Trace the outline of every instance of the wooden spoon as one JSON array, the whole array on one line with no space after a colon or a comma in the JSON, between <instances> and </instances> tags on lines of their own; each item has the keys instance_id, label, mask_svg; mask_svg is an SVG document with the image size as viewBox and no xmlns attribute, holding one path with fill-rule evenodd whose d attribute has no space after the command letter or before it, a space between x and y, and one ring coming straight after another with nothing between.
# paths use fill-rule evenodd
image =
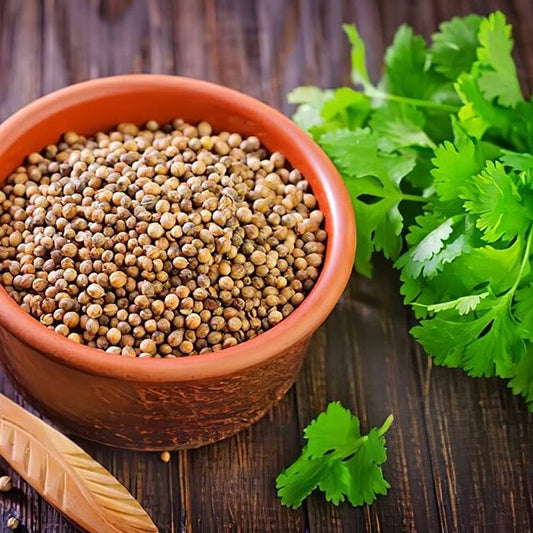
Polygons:
<instances>
[{"instance_id":1,"label":"wooden spoon","mask_svg":"<svg viewBox=\"0 0 533 533\"><path fill-rule=\"evenodd\" d=\"M0 454L22 478L26 480L40 495L78 525L90 533L157 533L158 529L142 507L125 488L112 475L71 440L4 396L0 393Z\"/></svg>"}]
</instances>

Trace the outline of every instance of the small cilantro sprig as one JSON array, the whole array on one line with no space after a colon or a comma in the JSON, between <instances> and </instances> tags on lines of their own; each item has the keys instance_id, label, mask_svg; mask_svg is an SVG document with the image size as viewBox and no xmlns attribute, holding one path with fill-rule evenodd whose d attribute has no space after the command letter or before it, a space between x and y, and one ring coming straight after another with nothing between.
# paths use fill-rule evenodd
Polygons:
<instances>
[{"instance_id":1,"label":"small cilantro sprig","mask_svg":"<svg viewBox=\"0 0 533 533\"><path fill-rule=\"evenodd\" d=\"M438 364L462 368L472 376L497 376L507 379L514 393L523 395L533 412L533 127L533 101L523 99L512 54L511 28L500 11L485 17L472 15L443 22L429 45L406 25L400 27L384 58L384 76L374 85L367 72L364 43L354 26L344 26L352 47L352 80L357 87L323 91L315 87L298 88L289 95L290 101L300 104L294 118L323 148L340 171L352 199L358 222L358 251L354 266L360 273L371 277L373 253L381 252L401 270L401 292L420 323L410 331Z\"/></svg>"},{"instance_id":2,"label":"small cilantro sprig","mask_svg":"<svg viewBox=\"0 0 533 533\"><path fill-rule=\"evenodd\" d=\"M321 414L304 429L304 436L307 441L300 457L277 477L276 484L281 504L294 508L300 507L302 503L317 487L325 493L326 500L338 505L346 499L354 506L373 503L378 495L385 495L390 486L383 476L381 465L386 461L385 434L394 420L391 414L380 428L373 428L367 435L361 436L359 419L338 402L331 402L326 411Z\"/></svg>"}]
</instances>

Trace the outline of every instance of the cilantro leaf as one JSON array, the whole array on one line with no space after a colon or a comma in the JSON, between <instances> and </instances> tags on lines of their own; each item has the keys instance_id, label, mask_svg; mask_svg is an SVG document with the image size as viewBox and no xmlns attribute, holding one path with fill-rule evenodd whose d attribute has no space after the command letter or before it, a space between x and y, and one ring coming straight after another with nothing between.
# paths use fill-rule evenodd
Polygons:
<instances>
[{"instance_id":1,"label":"cilantro leaf","mask_svg":"<svg viewBox=\"0 0 533 533\"><path fill-rule=\"evenodd\" d=\"M533 170L533 155L528 153L526 154L522 153L518 153L506 150L503 150L502 161L505 165L509 166L518 170L527 171Z\"/></svg>"},{"instance_id":2,"label":"cilantro leaf","mask_svg":"<svg viewBox=\"0 0 533 533\"><path fill-rule=\"evenodd\" d=\"M294 89L288 96L289 103L300 104L293 116L293 120L303 129L309 132L317 140L326 132L344 128L355 129L361 126L365 121L370 110L370 102L367 96L348 87L344 87L334 90L323 91L316 87L307 86Z\"/></svg>"},{"instance_id":3,"label":"cilantro leaf","mask_svg":"<svg viewBox=\"0 0 533 533\"><path fill-rule=\"evenodd\" d=\"M276 482L276 487L282 504L291 507L295 509L301 506L303 500L307 498L318 486L328 469L328 463L319 458L313 459L306 455L304 451L298 460L278 475Z\"/></svg>"},{"instance_id":4,"label":"cilantro leaf","mask_svg":"<svg viewBox=\"0 0 533 533\"><path fill-rule=\"evenodd\" d=\"M336 505L344 501L346 496L350 489L351 473L348 469L345 462L339 459L331 462L330 467L324 471L318 485L319 489L325 493L326 500Z\"/></svg>"},{"instance_id":5,"label":"cilantro leaf","mask_svg":"<svg viewBox=\"0 0 533 533\"><path fill-rule=\"evenodd\" d=\"M349 24L344 24L343 28L351 44L351 76L352 80L355 85L361 85L366 88L372 86L367 70L366 61L366 49L364 41L361 38L355 25Z\"/></svg>"},{"instance_id":6,"label":"cilantro leaf","mask_svg":"<svg viewBox=\"0 0 533 533\"><path fill-rule=\"evenodd\" d=\"M467 249L468 244L462 235L452 239L453 227L456 222L452 219L447 219L436 213L427 213L416 218L417 225L411 226L406 240L412 247L398 259L394 266L403 269L408 276L415 279L421 275L432 278L441 269L443 265L450 262Z\"/></svg>"},{"instance_id":7,"label":"cilantro leaf","mask_svg":"<svg viewBox=\"0 0 533 533\"><path fill-rule=\"evenodd\" d=\"M323 126L316 132L321 134L326 132L344 128L351 129L357 129L364 123L370 111L370 101L365 95L347 87L343 87L335 90L331 98L324 102L321 112L321 116L323 120Z\"/></svg>"},{"instance_id":8,"label":"cilantro leaf","mask_svg":"<svg viewBox=\"0 0 533 533\"><path fill-rule=\"evenodd\" d=\"M321 145L340 171L350 194L358 220L357 236L359 249L355 262L358 271L370 277L372 271L370 261L373 251L383 251L386 257L396 259L402 247L401 233L403 226L403 219L397 206L402 199L402 193L399 187L400 180L414 167L414 159L400 156L390 156L378 154L378 138L367 130L354 131L340 130L326 134L319 139Z\"/></svg>"},{"instance_id":9,"label":"cilantro leaf","mask_svg":"<svg viewBox=\"0 0 533 533\"><path fill-rule=\"evenodd\" d=\"M378 137L378 145L379 149L385 152L391 152L405 148L415 146L423 148L433 148L436 146L424 130L425 118L422 112L410 106L392 103L376 109L371 118L369 124Z\"/></svg>"},{"instance_id":10,"label":"cilantro leaf","mask_svg":"<svg viewBox=\"0 0 533 533\"><path fill-rule=\"evenodd\" d=\"M471 176L480 172L483 167L483 161L480 161L473 141L469 139L461 146L457 146L449 141L447 141L437 147L434 152L435 156L432 160L434 168L431 172L434 178L434 185L440 201L440 209L447 213L454 213L459 209L463 201L459 197L458 193L466 184Z\"/></svg>"},{"instance_id":11,"label":"cilantro leaf","mask_svg":"<svg viewBox=\"0 0 533 533\"><path fill-rule=\"evenodd\" d=\"M517 185L517 178L515 174L506 172L502 164L498 162L488 161L484 170L471 178L470 182L464 187L461 196L465 201L464 206L468 212L479 217L477 221L477 226L483 233L483 238L488 242L494 242L500 239L510 241L526 230L531 222L528 217L521 200Z\"/></svg>"},{"instance_id":12,"label":"cilantro leaf","mask_svg":"<svg viewBox=\"0 0 533 533\"><path fill-rule=\"evenodd\" d=\"M483 293L460 297L454 300L426 306L428 311L437 313L444 310L454 309L458 311L459 315L464 315L476 309L480 302L489 295L489 292L483 292Z\"/></svg>"},{"instance_id":13,"label":"cilantro leaf","mask_svg":"<svg viewBox=\"0 0 533 533\"><path fill-rule=\"evenodd\" d=\"M476 78L479 69L474 65L473 73L465 73L460 75L455 83L455 88L463 103L463 107L459 111L458 116L467 133L477 138L481 138L488 130L495 132L499 138L509 138L515 117L512 109L508 109L497 106L486 99L477 83Z\"/></svg>"},{"instance_id":14,"label":"cilantro leaf","mask_svg":"<svg viewBox=\"0 0 533 533\"><path fill-rule=\"evenodd\" d=\"M523 100L514 62L511 55L513 44L511 37L511 26L506 24L505 16L500 12L494 12L480 22L479 39L481 46L476 50L481 71L478 81L479 86L484 95L489 101L493 99L503 106L513 107L519 102Z\"/></svg>"},{"instance_id":15,"label":"cilantro leaf","mask_svg":"<svg viewBox=\"0 0 533 533\"><path fill-rule=\"evenodd\" d=\"M308 131L314 126L322 124L323 120L321 115L321 111L325 103L333 97L334 92L331 90L322 90L316 87L310 86L303 86L295 89L288 94L287 98L289 103L296 104L300 104L293 117L296 124L301 128Z\"/></svg>"},{"instance_id":16,"label":"cilantro leaf","mask_svg":"<svg viewBox=\"0 0 533 533\"><path fill-rule=\"evenodd\" d=\"M475 287L481 284L488 284L491 288L493 293L498 294L510 289L519 273L524 251L522 239L516 239L510 246L498 248L488 245L473 247L465 256L461 256L450 265L448 278L450 282L455 279L455 286L460 278L462 287Z\"/></svg>"},{"instance_id":17,"label":"cilantro leaf","mask_svg":"<svg viewBox=\"0 0 533 533\"><path fill-rule=\"evenodd\" d=\"M308 440L307 451L308 455L313 458L320 457L333 451L337 453L341 456L347 456L353 451L353 440L361 437L359 425L359 420L351 414L349 410L344 408L339 402L333 402L328 405L326 412L322 413L304 429L304 437ZM332 444L331 434L336 434L335 442Z\"/></svg>"},{"instance_id":18,"label":"cilantro leaf","mask_svg":"<svg viewBox=\"0 0 533 533\"><path fill-rule=\"evenodd\" d=\"M478 37L479 27L482 19L480 16L472 14L464 17L454 17L449 21L444 22L440 25L438 33L434 34L432 38L431 55L432 61L435 65L435 70L451 80L455 80L461 73L469 71L476 58L476 51L479 44Z\"/></svg>"},{"instance_id":19,"label":"cilantro leaf","mask_svg":"<svg viewBox=\"0 0 533 533\"><path fill-rule=\"evenodd\" d=\"M304 432L307 443L298 459L276 478L276 487L282 504L295 508L300 507L303 501L317 487L324 492L327 500L337 505L346 499L354 506L373 503L378 494L384 495L390 486L383 476L381 465L386 461L385 434L394 420L391 414L380 428L373 428L366 437L360 434L358 418L338 402L333 402L328 405L327 409L308 425Z\"/></svg>"},{"instance_id":20,"label":"cilantro leaf","mask_svg":"<svg viewBox=\"0 0 533 533\"><path fill-rule=\"evenodd\" d=\"M517 323L504 299L502 304L495 306L499 311L492 320L484 328L490 327L489 331L482 331L478 338L474 339L465 349L463 368L471 375L476 377L497 375L503 378L511 378L514 359L521 357L525 349L525 342L516 334L517 328ZM483 323L493 311L487 313L483 318Z\"/></svg>"},{"instance_id":21,"label":"cilantro leaf","mask_svg":"<svg viewBox=\"0 0 533 533\"><path fill-rule=\"evenodd\" d=\"M528 337L529 341L533 341L533 283L529 283L529 284L518 289L516 294L514 310L514 314L521 323L525 329L525 330L529 332Z\"/></svg>"},{"instance_id":22,"label":"cilantro leaf","mask_svg":"<svg viewBox=\"0 0 533 533\"><path fill-rule=\"evenodd\" d=\"M529 343L527 347L527 351L519 361L515 365L513 369L513 375L509 383L509 386L512 390L514 394L523 396L528 404L530 411L533 411L533 344Z\"/></svg>"},{"instance_id":23,"label":"cilantro leaf","mask_svg":"<svg viewBox=\"0 0 533 533\"><path fill-rule=\"evenodd\" d=\"M397 31L392 44L387 50L385 56L385 75L382 81L382 85L386 91L394 95L431 100L445 83L444 78L434 71L427 68L428 54L425 41L422 37L414 35L412 28L406 25L401 25Z\"/></svg>"},{"instance_id":24,"label":"cilantro leaf","mask_svg":"<svg viewBox=\"0 0 533 533\"><path fill-rule=\"evenodd\" d=\"M435 229L425 236L412 252L412 259L415 261L422 262L429 259L443 248L445 242L452 232L452 226L453 222L451 219L447 219Z\"/></svg>"},{"instance_id":25,"label":"cilantro leaf","mask_svg":"<svg viewBox=\"0 0 533 533\"><path fill-rule=\"evenodd\" d=\"M377 495L385 495L390 487L389 483L384 479L381 466L386 460L386 455L385 440L383 436L383 428L378 429L374 428L370 432L359 448L356 454L345 462L351 478L351 482L347 494L349 502L354 506L359 506L364 504L371 505L375 500Z\"/></svg>"},{"instance_id":26,"label":"cilantro leaf","mask_svg":"<svg viewBox=\"0 0 533 533\"><path fill-rule=\"evenodd\" d=\"M491 376L497 373L502 377L509 377L509 371L516 342L522 342L513 335L515 323L508 309L509 301L508 296L498 300L492 300L492 308L487 310L477 318L471 314L460 316L455 316L454 310L443 311L433 318L422 320L419 326L414 327L411 331L427 352L433 355L437 363L452 367L464 367L472 376Z\"/></svg>"},{"instance_id":27,"label":"cilantro leaf","mask_svg":"<svg viewBox=\"0 0 533 533\"><path fill-rule=\"evenodd\" d=\"M526 244L518 238L515 245L519 255L514 257L517 265L505 271L506 282L502 283L501 276L491 257L487 255L485 271L470 271L471 280L461 280L473 289L483 285L488 288L489 295L473 300L471 295L460 298L455 302L444 302L427 306L427 311L433 312L435 316L424 319L410 331L428 353L434 356L436 363L454 367L462 367L472 376L488 376L497 375L504 378L512 378L515 372L516 365L524 356L529 333L524 323L524 315L520 316L520 303L515 307L513 303L521 280L529 274L529 257L533 232L530 231ZM470 254L461 257L465 265L470 263ZM459 304L463 304L463 312L459 312ZM499 284L497 288L493 276ZM470 309L464 308L465 302ZM453 283L453 277L448 279Z\"/></svg>"}]
</instances>

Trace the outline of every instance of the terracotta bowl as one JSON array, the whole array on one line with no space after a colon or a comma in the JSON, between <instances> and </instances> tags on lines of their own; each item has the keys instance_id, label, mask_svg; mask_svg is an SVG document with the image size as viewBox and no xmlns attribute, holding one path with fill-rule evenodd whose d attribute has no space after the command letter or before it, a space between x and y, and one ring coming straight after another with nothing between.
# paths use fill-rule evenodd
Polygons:
<instances>
[{"instance_id":1,"label":"terracotta bowl","mask_svg":"<svg viewBox=\"0 0 533 533\"><path fill-rule=\"evenodd\" d=\"M318 146L282 114L253 98L217 85L187 78L153 75L126 75L89 81L60 90L31 103L0 125L0 176L2 180L21 163L26 155L58 140L63 131L73 130L83 135L109 129L120 122L142 123L151 118L163 123L179 116L189 121L209 120L216 129L257 135L271 151L280 150L308 179L324 213L328 238L325 263L316 285L303 303L287 319L254 339L221 352L168 360L134 359L108 354L93 348L78 345L49 330L27 314L0 287L0 359L16 387L43 413L65 430L108 445L145 450L177 449L201 446L230 436L261 418L290 388L302 363L311 335L326 318L340 297L350 275L355 251L355 222L349 196L335 168Z\"/></svg>"}]
</instances>

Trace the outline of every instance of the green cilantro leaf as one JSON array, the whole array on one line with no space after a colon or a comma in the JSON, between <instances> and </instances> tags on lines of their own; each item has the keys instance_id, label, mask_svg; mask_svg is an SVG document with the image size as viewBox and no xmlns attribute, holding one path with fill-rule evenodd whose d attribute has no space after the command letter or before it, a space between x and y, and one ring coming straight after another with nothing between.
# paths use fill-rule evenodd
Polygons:
<instances>
[{"instance_id":1,"label":"green cilantro leaf","mask_svg":"<svg viewBox=\"0 0 533 533\"><path fill-rule=\"evenodd\" d=\"M514 314L521 323L525 329L529 332L528 339L533 342L533 283L529 283L528 285L524 286L517 290L515 301L515 305L513 310Z\"/></svg>"},{"instance_id":2,"label":"green cilantro leaf","mask_svg":"<svg viewBox=\"0 0 533 533\"><path fill-rule=\"evenodd\" d=\"M321 114L322 109L325 103L334 96L334 91L330 90L322 90L316 87L310 86L303 86L295 89L288 94L287 98L289 103L295 104L299 105L297 110L293 116L295 123L301 128L308 131L313 127L322 124L323 120Z\"/></svg>"},{"instance_id":3,"label":"green cilantro leaf","mask_svg":"<svg viewBox=\"0 0 533 533\"><path fill-rule=\"evenodd\" d=\"M460 208L463 201L459 196L458 193L467 183L471 176L480 172L483 167L484 161L479 158L476 148L472 139L468 138L461 146L457 146L449 141L447 141L437 147L434 152L435 156L432 160L434 168L431 172L434 178L434 185L440 202L439 206L440 210L446 213L455 213Z\"/></svg>"},{"instance_id":4,"label":"green cilantro leaf","mask_svg":"<svg viewBox=\"0 0 533 533\"><path fill-rule=\"evenodd\" d=\"M332 402L304 431L304 436L307 442L299 458L279 475L276 480L278 495L283 505L298 508L306 497L317 488L324 492L327 500L337 505L346 499L354 506L373 503L378 494L384 495L390 486L383 476L381 465L386 461L385 434L394 420L391 414L380 428L373 428L366 437L361 435L358 418L338 402Z\"/></svg>"},{"instance_id":5,"label":"green cilantro leaf","mask_svg":"<svg viewBox=\"0 0 533 533\"><path fill-rule=\"evenodd\" d=\"M340 171L350 194L358 220L357 236L359 249L356 259L356 269L369 277L372 271L370 261L373 251L383 251L386 257L395 259L400 252L402 245L401 233L403 226L403 219L398 208L402 195L399 185L402 179L414 166L414 158L398 156L390 156L378 153L378 140L376 135L371 134L369 130L360 130L354 131L341 130L325 134L320 140L321 145Z\"/></svg>"},{"instance_id":6,"label":"green cilantro leaf","mask_svg":"<svg viewBox=\"0 0 533 533\"><path fill-rule=\"evenodd\" d=\"M508 150L502 150L502 155L501 160L503 164L512 168L519 171L523 171L528 172L533 171L533 155L529 153L518 153Z\"/></svg>"},{"instance_id":7,"label":"green cilantro leaf","mask_svg":"<svg viewBox=\"0 0 533 533\"><path fill-rule=\"evenodd\" d=\"M396 95L410 98L440 101L449 97L446 93L438 94L446 89L447 80L433 69L429 68L430 59L424 38L414 35L412 28L406 25L401 25L397 31L392 44L387 50L385 56L385 75L381 83L386 92Z\"/></svg>"},{"instance_id":8,"label":"green cilantro leaf","mask_svg":"<svg viewBox=\"0 0 533 533\"><path fill-rule=\"evenodd\" d=\"M452 232L452 226L453 222L452 219L447 219L435 229L426 235L412 251L412 259L415 261L422 262L427 260L440 251L444 247L444 243Z\"/></svg>"},{"instance_id":9,"label":"green cilantro leaf","mask_svg":"<svg viewBox=\"0 0 533 533\"><path fill-rule=\"evenodd\" d=\"M331 461L330 468L324 470L321 478L318 484L318 488L325 493L326 500L336 505L344 501L350 489L351 473L348 469L345 462L341 460Z\"/></svg>"},{"instance_id":10,"label":"green cilantro leaf","mask_svg":"<svg viewBox=\"0 0 533 533\"><path fill-rule=\"evenodd\" d=\"M316 140L326 132L344 128L355 129L361 126L365 121L370 111L370 102L368 97L348 87L344 87L334 90L322 91L316 87L307 86L294 89L288 96L288 101L295 104L299 104L293 119L301 128L309 132Z\"/></svg>"},{"instance_id":11,"label":"green cilantro leaf","mask_svg":"<svg viewBox=\"0 0 533 533\"><path fill-rule=\"evenodd\" d=\"M351 44L351 74L352 82L356 85L361 85L366 88L372 86L367 70L366 61L366 54L365 43L361 38L355 25L345 24L343 28Z\"/></svg>"},{"instance_id":12,"label":"green cilantro leaf","mask_svg":"<svg viewBox=\"0 0 533 533\"><path fill-rule=\"evenodd\" d=\"M494 294L499 294L510 289L519 273L523 251L523 242L520 238L507 247L498 248L488 245L483 245L469 249L467 255L459 257L450 265L448 278L450 283L454 280L456 286L461 279L461 287L476 287L481 284L489 284Z\"/></svg>"},{"instance_id":13,"label":"green cilantro leaf","mask_svg":"<svg viewBox=\"0 0 533 533\"><path fill-rule=\"evenodd\" d=\"M401 25L397 31L392 44L386 51L385 60L386 75L383 81L384 86L387 91L396 95L423 98L431 94L435 87L433 76L426 70L427 56L426 43L422 37L414 35L412 28L406 25ZM408 72L409 76L404 75Z\"/></svg>"},{"instance_id":14,"label":"green cilantro leaf","mask_svg":"<svg viewBox=\"0 0 533 533\"><path fill-rule=\"evenodd\" d=\"M425 120L424 114L415 108L404 104L389 103L388 105L376 109L370 120L370 126L378 137L378 145L379 149L385 152L391 152L409 147L433 148L436 146L424 130Z\"/></svg>"},{"instance_id":15,"label":"green cilantro leaf","mask_svg":"<svg viewBox=\"0 0 533 533\"><path fill-rule=\"evenodd\" d=\"M476 309L479 304L480 304L481 300L489 296L489 292L482 292L484 293L460 297L454 300L426 306L428 311L437 313L445 310L454 309L458 311L459 315L464 315Z\"/></svg>"},{"instance_id":16,"label":"green cilantro leaf","mask_svg":"<svg viewBox=\"0 0 533 533\"><path fill-rule=\"evenodd\" d=\"M483 238L488 242L494 242L500 239L510 241L526 230L531 222L522 203L522 199L518 191L516 174L506 172L502 164L498 162L488 161L484 170L480 173L473 176L468 184L463 187L461 197L465 200L464 207L470 213L478 216L477 226L483 233Z\"/></svg>"},{"instance_id":17,"label":"green cilantro leaf","mask_svg":"<svg viewBox=\"0 0 533 533\"><path fill-rule=\"evenodd\" d=\"M451 262L468 248L468 242L462 234L457 237L451 236L454 232L453 227L458 221L451 218L447 219L438 213L427 213L416 218L417 225L410 226L410 232L406 239L412 247L398 259L394 266L403 269L408 276L415 279L421 275L428 277L436 275L438 271L442 269L443 265Z\"/></svg>"},{"instance_id":18,"label":"green cilantro leaf","mask_svg":"<svg viewBox=\"0 0 533 533\"><path fill-rule=\"evenodd\" d=\"M442 74L451 80L455 80L461 73L469 71L473 63L476 59L476 51L479 44L478 37L479 28L482 18L477 15L469 15L465 17L454 17L449 21L444 22L440 25L438 33L434 34L432 38L431 55L432 61L435 65L436 71Z\"/></svg>"},{"instance_id":19,"label":"green cilantro leaf","mask_svg":"<svg viewBox=\"0 0 533 533\"><path fill-rule=\"evenodd\" d=\"M455 83L455 88L463 103L463 105L458 114L459 120L469 135L479 139L489 130L495 132L499 138L510 138L513 123L516 118L515 114L512 109L508 109L497 106L486 99L477 83L476 79L479 69L474 65L473 73L465 73L460 75Z\"/></svg>"},{"instance_id":20,"label":"green cilantro leaf","mask_svg":"<svg viewBox=\"0 0 533 533\"><path fill-rule=\"evenodd\" d=\"M491 14L480 23L479 38L481 46L476 50L481 71L478 81L479 86L484 95L489 101L494 99L503 106L513 107L519 102L523 100L514 62L511 55L513 44L511 37L511 26L506 24L505 16L500 11Z\"/></svg>"},{"instance_id":21,"label":"green cilantro leaf","mask_svg":"<svg viewBox=\"0 0 533 533\"><path fill-rule=\"evenodd\" d=\"M348 456L353 450L353 444L354 436L359 439L360 435L359 420L351 414L349 410L345 408L338 402L333 402L328 405L326 412L322 413L304 429L304 437L308 440L307 451L308 455L313 458L321 457L324 455L333 451L337 453L341 456ZM332 444L331 435L336 434L335 442Z\"/></svg>"},{"instance_id":22,"label":"green cilantro leaf","mask_svg":"<svg viewBox=\"0 0 533 533\"><path fill-rule=\"evenodd\" d=\"M412 333L422 345L427 352L433 355L437 363L452 367L464 367L472 376L491 376L496 373L502 377L509 377L509 372L512 362L512 354L516 344L522 342L514 336L515 322L509 310L509 297L505 297L498 300L484 300L491 303L492 307L476 318L473 314L457 316L453 309L446 311L441 311L436 317L422 320L419 326L412 328Z\"/></svg>"},{"instance_id":23,"label":"green cilantro leaf","mask_svg":"<svg viewBox=\"0 0 533 533\"><path fill-rule=\"evenodd\" d=\"M497 375L503 378L511 378L514 360L521 358L525 350L525 342L517 334L518 323L509 309L507 299L502 299L494 308L479 319L484 324L484 330L465 349L463 368L471 375L476 377ZM490 315L491 321L486 323Z\"/></svg>"},{"instance_id":24,"label":"green cilantro leaf","mask_svg":"<svg viewBox=\"0 0 533 533\"><path fill-rule=\"evenodd\" d=\"M380 429L373 428L366 438L358 449L354 456L345 462L351 477L350 484L347 495L349 502L354 506L360 506L364 504L371 505L375 500L377 495L385 495L390 487L389 483L384 479L381 465L387 460L384 435L392 421L391 415ZM365 483L360 481L365 479Z\"/></svg>"},{"instance_id":25,"label":"green cilantro leaf","mask_svg":"<svg viewBox=\"0 0 533 533\"><path fill-rule=\"evenodd\" d=\"M319 134L344 128L351 129L356 129L363 125L370 111L370 101L365 95L347 87L343 87L335 90L332 97L324 102L321 112L324 126L318 132Z\"/></svg>"},{"instance_id":26,"label":"green cilantro leaf","mask_svg":"<svg viewBox=\"0 0 533 533\"><path fill-rule=\"evenodd\" d=\"M521 315L520 304L513 305L520 283L529 273L529 258L533 233L530 231L526 244L518 238L513 246L519 252L512 257L516 264L511 265L507 256L511 255L507 249L500 259L508 261L509 268L504 271L505 283L497 264L491 256L489 247L485 247L485 269L470 270L469 275L472 279L460 280L470 286L472 291L483 285L489 290L476 294L479 298L473 299L474 294L457 298L457 302L445 302L425 306L427 311L432 312L436 315L422 320L419 325L412 329L412 333L429 354L433 355L437 363L453 367L462 367L472 376L488 376L497 375L504 378L513 378L516 365L524 356L529 333L524 321L527 316ZM464 266L475 264L471 260L471 253L460 257L464 265L460 271L465 271ZM458 284L457 278L447 277L448 282ZM431 282L438 281L440 276L436 276ZM492 254L501 252L492 249ZM464 312L459 312L460 305Z\"/></svg>"},{"instance_id":27,"label":"green cilantro leaf","mask_svg":"<svg viewBox=\"0 0 533 533\"><path fill-rule=\"evenodd\" d=\"M401 277L403 284L401 292L406 298L406 303L411 303L417 316L426 314L421 308L434 303L459 298L471 287L467 284L457 283L461 278L456 279L456 271L461 269L464 262L478 249L474 247L474 232L475 228L468 216L448 219L435 212L429 213L416 218L417 225L411 226L405 241L411 244L411 248L399 258L395 266L402 269ZM425 239L429 235L436 236L444 230L447 234L450 226L452 230L448 236L442 234L443 240L437 240L438 247L426 255L420 253L428 243ZM437 276L438 280L433 279Z\"/></svg>"},{"instance_id":28,"label":"green cilantro leaf","mask_svg":"<svg viewBox=\"0 0 533 533\"><path fill-rule=\"evenodd\" d=\"M528 404L530 411L533 411L533 344L529 343L527 347L527 351L519 361L515 365L513 369L513 375L510 380L509 385L514 394L523 396Z\"/></svg>"},{"instance_id":29,"label":"green cilantro leaf","mask_svg":"<svg viewBox=\"0 0 533 533\"><path fill-rule=\"evenodd\" d=\"M295 509L301 506L302 502L317 488L321 480L325 475L329 467L328 463L319 458L313 459L306 455L304 449L299 459L286 469L280 473L276 480L276 487L282 504L291 507Z\"/></svg>"}]
</instances>

